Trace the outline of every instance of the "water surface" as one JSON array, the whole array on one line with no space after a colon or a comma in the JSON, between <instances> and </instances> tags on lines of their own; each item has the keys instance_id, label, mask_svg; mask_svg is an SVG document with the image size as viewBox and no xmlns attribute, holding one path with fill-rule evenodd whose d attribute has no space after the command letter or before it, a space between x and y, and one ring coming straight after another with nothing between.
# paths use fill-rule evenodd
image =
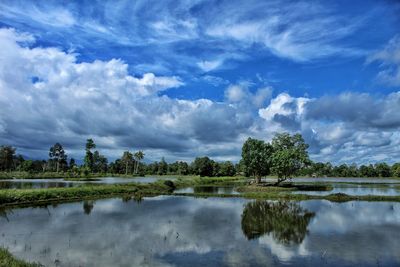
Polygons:
<instances>
[{"instance_id":1,"label":"water surface","mask_svg":"<svg viewBox=\"0 0 400 267\"><path fill-rule=\"evenodd\" d=\"M235 188L234 186L197 186L193 187L189 187L180 189L174 191L174 193L203 193L222 194L240 194Z\"/></svg>"},{"instance_id":2,"label":"water surface","mask_svg":"<svg viewBox=\"0 0 400 267\"><path fill-rule=\"evenodd\" d=\"M382 202L355 202L337 203L321 200L294 202L251 201L239 198L198 198L171 196L162 196L153 198L145 198L141 203L114 199L63 204L44 208L26 208L0 213L0 246L6 246L17 257L32 261L38 261L48 266L88 266L400 266L400 203Z\"/></svg>"},{"instance_id":3,"label":"water surface","mask_svg":"<svg viewBox=\"0 0 400 267\"><path fill-rule=\"evenodd\" d=\"M42 188L67 187L72 187L79 186L83 184L117 184L140 183L151 183L155 182L159 180L176 180L176 178L166 177L134 177L130 178L114 177L102 177L98 178L95 178L91 181L67 181L61 178L47 179L12 179L0 180L0 189L15 189Z\"/></svg>"},{"instance_id":4,"label":"water surface","mask_svg":"<svg viewBox=\"0 0 400 267\"><path fill-rule=\"evenodd\" d=\"M319 195L323 196L331 194L343 193L349 195L361 196L368 195L391 196L396 196L400 195L400 189L392 185L375 187L374 186L356 185L348 185L332 184L333 189L329 191L297 191L292 193L297 194Z\"/></svg>"},{"instance_id":5,"label":"water surface","mask_svg":"<svg viewBox=\"0 0 400 267\"><path fill-rule=\"evenodd\" d=\"M400 184L400 179L388 178L345 178L325 177L319 177L315 178L294 178L287 181L296 182L302 182L300 183L309 182L318 182L337 183L367 183L388 184ZM263 178L263 181L270 182L275 182L278 180L275 178Z\"/></svg>"}]
</instances>

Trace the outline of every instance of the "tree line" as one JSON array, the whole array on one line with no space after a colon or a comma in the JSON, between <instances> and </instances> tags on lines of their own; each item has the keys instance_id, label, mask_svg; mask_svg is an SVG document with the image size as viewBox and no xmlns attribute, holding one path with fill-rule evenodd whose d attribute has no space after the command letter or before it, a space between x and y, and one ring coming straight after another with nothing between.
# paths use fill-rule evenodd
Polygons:
<instances>
[{"instance_id":1,"label":"tree line","mask_svg":"<svg viewBox=\"0 0 400 267\"><path fill-rule=\"evenodd\" d=\"M278 183L294 176L343 177L400 177L400 163L390 165L384 162L360 166L343 164L335 166L329 162L325 163L319 162L312 162L309 158L307 150L308 146L300 134L291 135L287 133L281 133L275 135L271 142L249 138L244 143L242 149L242 158L236 165L230 161L221 162L215 161L206 156L195 158L193 162L178 161L168 164L163 157L160 161L145 164L143 160L145 155L143 151L130 152L124 151L121 157L111 162L96 149L96 145L93 139L87 139L85 146L85 156L81 165L77 164L74 158L69 159L62 145L58 142L49 148L49 157L45 160L34 160L26 159L21 155L16 153L16 148L9 146L0 146L0 171L23 171L32 173L51 172L68 172L74 175L102 174L106 173L132 175L166 175L170 174L177 175L220 176L227 176L242 175L255 177L257 182L261 182L261 177L268 175L278 175Z\"/></svg>"}]
</instances>

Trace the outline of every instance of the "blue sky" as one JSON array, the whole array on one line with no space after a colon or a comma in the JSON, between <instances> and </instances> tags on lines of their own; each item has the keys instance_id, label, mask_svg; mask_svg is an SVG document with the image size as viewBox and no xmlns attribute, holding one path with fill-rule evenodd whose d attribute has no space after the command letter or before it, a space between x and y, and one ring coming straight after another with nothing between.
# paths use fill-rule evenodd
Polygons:
<instances>
[{"instance_id":1,"label":"blue sky","mask_svg":"<svg viewBox=\"0 0 400 267\"><path fill-rule=\"evenodd\" d=\"M241 143L249 136L269 140L278 131L300 132L311 145L310 152L313 159L322 161L367 163L385 160L391 162L400 161L399 134L400 116L400 3L396 1L200 1L1 1L0 6L0 102L0 143L17 146L19 152L31 157L44 157L51 143L62 142L72 156L80 158L85 139L90 137L95 139L103 153L115 158L125 150L145 149L148 160L157 160L163 155L169 160L190 160L195 156L208 155L218 160L239 160Z\"/></svg>"}]
</instances>

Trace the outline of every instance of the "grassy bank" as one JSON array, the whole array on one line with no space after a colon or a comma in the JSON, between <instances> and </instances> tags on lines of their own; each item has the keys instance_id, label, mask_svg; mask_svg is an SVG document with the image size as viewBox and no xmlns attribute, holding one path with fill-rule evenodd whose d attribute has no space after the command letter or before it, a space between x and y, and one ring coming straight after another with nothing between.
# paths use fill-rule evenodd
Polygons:
<instances>
[{"instance_id":1,"label":"grassy bank","mask_svg":"<svg viewBox=\"0 0 400 267\"><path fill-rule=\"evenodd\" d=\"M188 176L170 176L177 179L175 182L176 186L180 188L182 187L195 186L202 186L213 185L217 186L230 185L236 185L234 186L244 185L248 183L249 179L243 176L223 177L210 177Z\"/></svg>"},{"instance_id":2,"label":"grassy bank","mask_svg":"<svg viewBox=\"0 0 400 267\"><path fill-rule=\"evenodd\" d=\"M320 195L297 194L293 194L293 192L301 190L302 191L328 191L332 190L332 186L328 184L323 185L303 184L298 185L296 184L284 184L281 186L271 186L245 185L239 186L235 189L241 194L223 194L207 192L201 193L174 193L174 195L200 197L239 197L251 199L285 200L292 200L296 201L317 199L322 200L327 200L335 202L356 201L387 201L400 202L400 196L388 196L370 195L356 196L339 193L338 194Z\"/></svg>"},{"instance_id":3,"label":"grassy bank","mask_svg":"<svg viewBox=\"0 0 400 267\"><path fill-rule=\"evenodd\" d=\"M43 203L60 202L64 202L87 199L92 199L131 195L136 196L151 196L155 195L168 194L171 192L171 188L160 182L156 183L150 184L130 184L108 185L86 185L78 187L64 188L31 189L14 189L0 190L0 206L21 205L33 205Z\"/></svg>"},{"instance_id":4,"label":"grassy bank","mask_svg":"<svg viewBox=\"0 0 400 267\"><path fill-rule=\"evenodd\" d=\"M21 260L17 259L7 250L3 248L0 248L0 267L36 267L43 266L43 265L36 263L28 263Z\"/></svg>"},{"instance_id":5,"label":"grassy bank","mask_svg":"<svg viewBox=\"0 0 400 267\"><path fill-rule=\"evenodd\" d=\"M360 201L375 201L396 202L400 202L400 196L376 196L372 195L356 196L352 196L344 194L334 194L323 196L312 195L298 194L284 194L276 192L247 192L239 195L229 194L205 193L174 193L173 195L179 196L202 197L208 198L209 197L225 198L226 197L233 198L231 197L240 198L254 199L263 200L288 200L292 201L315 200L328 200L334 202Z\"/></svg>"}]
</instances>

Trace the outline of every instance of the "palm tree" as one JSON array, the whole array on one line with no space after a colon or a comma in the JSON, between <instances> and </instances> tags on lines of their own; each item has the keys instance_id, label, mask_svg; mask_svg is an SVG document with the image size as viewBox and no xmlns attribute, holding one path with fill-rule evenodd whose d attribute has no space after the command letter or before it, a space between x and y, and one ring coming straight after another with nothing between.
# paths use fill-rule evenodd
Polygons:
<instances>
[{"instance_id":1,"label":"palm tree","mask_svg":"<svg viewBox=\"0 0 400 267\"><path fill-rule=\"evenodd\" d=\"M125 163L125 173L127 176L128 172L128 167L132 160L132 155L129 151L125 151L123 154L122 158L121 159L122 162Z\"/></svg>"},{"instance_id":2,"label":"palm tree","mask_svg":"<svg viewBox=\"0 0 400 267\"><path fill-rule=\"evenodd\" d=\"M138 172L139 162L143 159L145 154L144 155L143 151L139 151L135 153L134 156L136 162L135 173L137 174Z\"/></svg>"}]
</instances>

